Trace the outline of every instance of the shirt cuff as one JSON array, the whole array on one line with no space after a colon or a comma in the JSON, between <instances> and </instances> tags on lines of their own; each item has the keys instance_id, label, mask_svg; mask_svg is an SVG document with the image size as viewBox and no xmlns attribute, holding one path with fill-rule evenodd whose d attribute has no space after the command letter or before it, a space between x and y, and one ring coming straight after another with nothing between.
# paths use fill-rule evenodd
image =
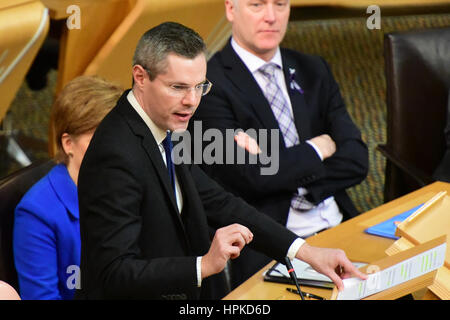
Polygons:
<instances>
[{"instance_id":1,"label":"shirt cuff","mask_svg":"<svg viewBox=\"0 0 450 320\"><path fill-rule=\"evenodd\" d=\"M291 260L292 260L295 258L297 253L300 248L305 242L306 241L301 238L297 238L290 246L286 256Z\"/></svg>"},{"instance_id":2,"label":"shirt cuff","mask_svg":"<svg viewBox=\"0 0 450 320\"><path fill-rule=\"evenodd\" d=\"M308 140L306 142L312 146L321 160L322 161L323 161L323 157L318 147L312 142Z\"/></svg>"},{"instance_id":3,"label":"shirt cuff","mask_svg":"<svg viewBox=\"0 0 450 320\"><path fill-rule=\"evenodd\" d=\"M201 266L202 256L198 256L196 262L197 280L197 286L200 287L201 287L202 282L201 271Z\"/></svg>"}]
</instances>

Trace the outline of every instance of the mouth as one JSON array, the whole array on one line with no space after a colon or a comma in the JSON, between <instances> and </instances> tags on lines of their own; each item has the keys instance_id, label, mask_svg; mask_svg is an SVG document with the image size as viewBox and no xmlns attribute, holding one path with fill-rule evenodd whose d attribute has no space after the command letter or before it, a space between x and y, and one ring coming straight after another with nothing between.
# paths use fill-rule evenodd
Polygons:
<instances>
[{"instance_id":1,"label":"mouth","mask_svg":"<svg viewBox=\"0 0 450 320\"><path fill-rule=\"evenodd\" d=\"M261 33L279 33L279 30L260 30L262 31L258 31Z\"/></svg>"},{"instance_id":2,"label":"mouth","mask_svg":"<svg viewBox=\"0 0 450 320\"><path fill-rule=\"evenodd\" d=\"M177 113L173 113L176 118L180 121L185 122L190 121L188 120L192 117L192 113L190 112L175 112Z\"/></svg>"}]
</instances>

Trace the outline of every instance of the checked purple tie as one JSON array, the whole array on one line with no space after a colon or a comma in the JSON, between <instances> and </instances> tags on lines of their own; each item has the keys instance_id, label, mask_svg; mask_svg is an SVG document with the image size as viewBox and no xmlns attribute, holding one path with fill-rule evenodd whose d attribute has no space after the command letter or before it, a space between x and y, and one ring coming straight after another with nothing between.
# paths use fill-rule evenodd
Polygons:
<instances>
[{"instance_id":1,"label":"checked purple tie","mask_svg":"<svg viewBox=\"0 0 450 320\"><path fill-rule=\"evenodd\" d=\"M272 63L268 63L261 67L259 70L265 77L267 81L264 93L278 122L287 148L291 147L299 143L299 139L292 114L291 113L287 101L286 101L281 89L276 82L275 71L278 66Z\"/></svg>"},{"instance_id":2,"label":"checked purple tie","mask_svg":"<svg viewBox=\"0 0 450 320\"><path fill-rule=\"evenodd\" d=\"M275 75L276 69L280 67L273 63L269 63L262 66L259 70L266 80L266 85L264 93L270 105L274 115L278 122L285 144L287 148L291 147L300 143L298 133L290 109L281 89L277 83ZM312 209L315 206L303 196L295 193L291 202L291 207L298 210L303 211Z\"/></svg>"}]
</instances>

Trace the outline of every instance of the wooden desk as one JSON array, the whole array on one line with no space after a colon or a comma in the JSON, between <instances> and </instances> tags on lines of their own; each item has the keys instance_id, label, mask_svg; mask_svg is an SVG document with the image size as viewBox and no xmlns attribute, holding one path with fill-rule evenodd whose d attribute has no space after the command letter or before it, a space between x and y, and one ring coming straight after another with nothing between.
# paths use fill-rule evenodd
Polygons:
<instances>
[{"instance_id":1,"label":"wooden desk","mask_svg":"<svg viewBox=\"0 0 450 320\"><path fill-rule=\"evenodd\" d=\"M438 192L445 190L450 193L450 183L436 182L423 188L369 211L343 223L336 227L323 232L318 235L307 239L308 243L315 246L339 248L345 251L350 260L369 263L380 259L386 257L385 250L393 244L394 240L375 236L364 233L365 229L386 220L411 208L425 202ZM224 298L226 300L235 300L239 299L254 300L264 299L271 300L299 300L298 295L290 293L284 289L288 286L283 284L264 282L262 274L275 262L272 262L266 266ZM302 286L305 291L313 293L329 299L331 296L331 290L306 287ZM414 298L427 299L438 299L435 295L428 290L423 290L416 294Z\"/></svg>"}]
</instances>

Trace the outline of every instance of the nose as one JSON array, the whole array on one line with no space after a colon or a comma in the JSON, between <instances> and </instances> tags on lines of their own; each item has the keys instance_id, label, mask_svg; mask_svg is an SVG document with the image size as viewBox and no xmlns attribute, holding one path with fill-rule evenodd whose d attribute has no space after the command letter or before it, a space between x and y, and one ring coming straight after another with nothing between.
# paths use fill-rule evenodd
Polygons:
<instances>
[{"instance_id":1,"label":"nose","mask_svg":"<svg viewBox=\"0 0 450 320\"><path fill-rule=\"evenodd\" d=\"M265 13L264 17L265 21L269 23L273 23L274 22L276 18L275 13L275 8L273 3L268 3L265 9Z\"/></svg>"},{"instance_id":2,"label":"nose","mask_svg":"<svg viewBox=\"0 0 450 320\"><path fill-rule=\"evenodd\" d=\"M187 90L189 91L184 95L183 100L183 104L189 106L196 106L198 103L199 97L195 90L191 88L191 90Z\"/></svg>"}]
</instances>

